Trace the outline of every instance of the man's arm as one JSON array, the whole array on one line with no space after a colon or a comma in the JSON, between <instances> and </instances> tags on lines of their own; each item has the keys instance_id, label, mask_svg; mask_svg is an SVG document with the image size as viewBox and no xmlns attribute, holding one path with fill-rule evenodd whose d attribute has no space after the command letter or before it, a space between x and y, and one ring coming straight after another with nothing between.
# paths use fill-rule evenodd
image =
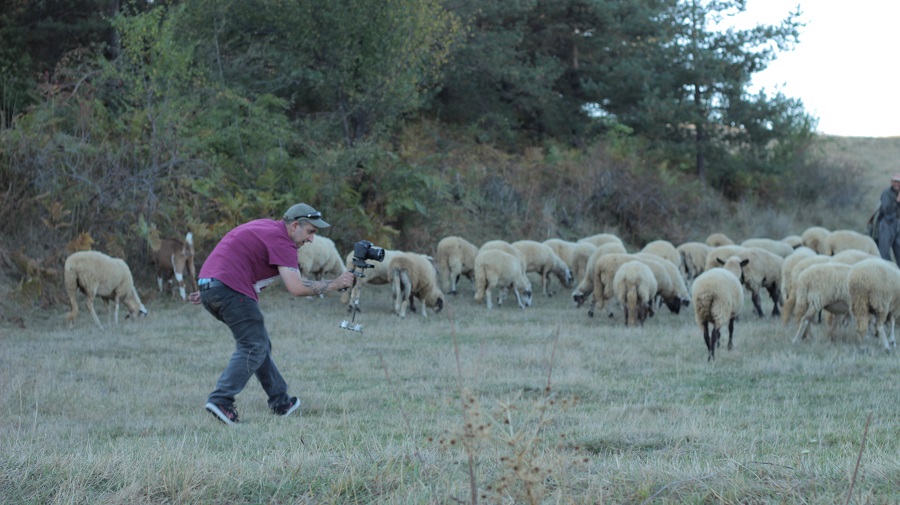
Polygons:
<instances>
[{"instance_id":1,"label":"man's arm","mask_svg":"<svg viewBox=\"0 0 900 505\"><path fill-rule=\"evenodd\" d=\"M298 268L293 267L279 266L278 271L286 288L293 296L315 296L323 294L352 286L353 276L352 272L345 272L335 279L316 281L303 278Z\"/></svg>"}]
</instances>

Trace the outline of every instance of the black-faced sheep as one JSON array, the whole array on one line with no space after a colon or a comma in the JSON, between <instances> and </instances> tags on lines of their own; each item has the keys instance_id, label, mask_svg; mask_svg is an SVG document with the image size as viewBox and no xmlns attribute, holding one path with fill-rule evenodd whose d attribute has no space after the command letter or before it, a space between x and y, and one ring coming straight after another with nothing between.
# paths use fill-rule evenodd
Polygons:
<instances>
[{"instance_id":1,"label":"black-faced sheep","mask_svg":"<svg viewBox=\"0 0 900 505\"><path fill-rule=\"evenodd\" d=\"M650 267L657 279L658 288L658 294L660 299L672 313L678 314L682 306L687 307L690 303L690 294L686 284L677 266L670 261L653 254L640 252L633 255L638 259L644 262Z\"/></svg>"},{"instance_id":2,"label":"black-faced sheep","mask_svg":"<svg viewBox=\"0 0 900 505\"><path fill-rule=\"evenodd\" d=\"M773 302L772 316L777 316L781 314L779 307L782 303L780 286L782 266L785 258L760 248L731 245L714 248L707 257L706 269L715 268L716 264L730 256L735 255L742 259L750 259L749 266L743 270L743 284L751 293L751 299L758 317L765 317L761 306L760 291L765 288Z\"/></svg>"},{"instance_id":3,"label":"black-faced sheep","mask_svg":"<svg viewBox=\"0 0 900 505\"><path fill-rule=\"evenodd\" d=\"M474 262L478 249L474 244L459 236L448 236L438 242L436 250L435 261L440 275L441 289L452 295L456 295L459 279L464 276L474 283Z\"/></svg>"},{"instance_id":4,"label":"black-faced sheep","mask_svg":"<svg viewBox=\"0 0 900 505\"><path fill-rule=\"evenodd\" d=\"M822 254L829 255L834 255L840 252L850 250L857 250L865 252L875 256L879 256L878 246L872 238L864 234L851 230L834 230L825 239Z\"/></svg>"},{"instance_id":5,"label":"black-faced sheep","mask_svg":"<svg viewBox=\"0 0 900 505\"><path fill-rule=\"evenodd\" d=\"M658 290L656 278L650 268L644 263L640 261L631 261L622 265L615 274L613 284L615 295L624 308L626 326L642 326L647 317L653 315L652 301Z\"/></svg>"},{"instance_id":6,"label":"black-faced sheep","mask_svg":"<svg viewBox=\"0 0 900 505\"><path fill-rule=\"evenodd\" d=\"M433 308L436 313L441 311L444 303L443 294L437 285L437 276L434 267L425 255L413 253L400 253L392 256L387 266L392 286L394 313L404 318L413 298L420 300L424 306L421 314L426 317L427 307Z\"/></svg>"},{"instance_id":7,"label":"black-faced sheep","mask_svg":"<svg viewBox=\"0 0 900 505\"><path fill-rule=\"evenodd\" d=\"M803 231L800 236L803 245L814 250L819 254L824 254L826 237L832 232L824 227L816 226L812 226Z\"/></svg>"},{"instance_id":8,"label":"black-faced sheep","mask_svg":"<svg viewBox=\"0 0 900 505\"><path fill-rule=\"evenodd\" d=\"M345 265L333 241L326 237L317 235L312 242L305 243L298 250L298 263L301 274L306 278L311 279L333 278L338 276L347 270Z\"/></svg>"},{"instance_id":9,"label":"black-faced sheep","mask_svg":"<svg viewBox=\"0 0 900 505\"><path fill-rule=\"evenodd\" d=\"M526 265L526 272L536 272L540 277L544 296L551 296L549 290L550 278L551 274L556 277L565 288L572 288L573 276L567 264L555 253L551 247L540 242L529 240L520 240L510 244L520 251L525 259Z\"/></svg>"},{"instance_id":10,"label":"black-faced sheep","mask_svg":"<svg viewBox=\"0 0 900 505\"><path fill-rule=\"evenodd\" d=\"M692 300L696 322L701 327L708 352L708 361L712 361L715 357L715 352L722 329L727 325L729 333L728 350L733 349L733 342L734 322L740 311L744 301L743 288L740 281L742 270L750 260L731 256L718 268L708 269L694 280L692 287ZM710 334L709 323L713 324L713 329Z\"/></svg>"},{"instance_id":11,"label":"black-faced sheep","mask_svg":"<svg viewBox=\"0 0 900 505\"><path fill-rule=\"evenodd\" d=\"M193 291L198 290L196 272L194 260L194 247L192 233L188 232L183 241L179 239L160 239L158 249L153 250L153 259L155 266L159 292L163 292L165 286L174 278L179 290L182 300L186 300L186 289Z\"/></svg>"},{"instance_id":12,"label":"black-faced sheep","mask_svg":"<svg viewBox=\"0 0 900 505\"><path fill-rule=\"evenodd\" d=\"M896 344L894 333L895 315L900 314L900 270L891 262L878 258L871 258L852 265L848 278L848 287L850 295L851 312L856 320L859 337L862 340L868 331L869 315L874 315L876 332L885 350L889 353ZM888 320L891 324L891 336L889 341L886 334L885 324Z\"/></svg>"},{"instance_id":13,"label":"black-faced sheep","mask_svg":"<svg viewBox=\"0 0 900 505\"><path fill-rule=\"evenodd\" d=\"M751 238L742 242L741 245L745 247L755 247L767 250L784 258L785 258L794 252L794 247L785 242L778 240L766 238Z\"/></svg>"},{"instance_id":14,"label":"black-faced sheep","mask_svg":"<svg viewBox=\"0 0 900 505\"><path fill-rule=\"evenodd\" d=\"M485 301L488 309L492 309L492 294L495 288L499 291L497 304L501 306L507 291L511 287L515 294L519 307L524 308L531 305L532 297L531 284L518 258L506 252L496 249L480 250L475 261L475 281L476 289L474 298L478 302Z\"/></svg>"},{"instance_id":15,"label":"black-faced sheep","mask_svg":"<svg viewBox=\"0 0 900 505\"><path fill-rule=\"evenodd\" d=\"M734 241L729 238L729 237L722 233L711 233L707 238L705 242L708 245L714 248L726 245L735 245Z\"/></svg>"},{"instance_id":16,"label":"black-faced sheep","mask_svg":"<svg viewBox=\"0 0 900 505\"><path fill-rule=\"evenodd\" d=\"M120 303L124 303L129 312L128 316L146 315L147 311L135 289L131 272L124 260L111 257L96 251L82 251L71 254L65 261L64 281L71 307L66 319L70 328L74 326L74 320L79 311L75 292L79 290L86 295L86 305L98 327L104 329L93 307L94 298L99 296L106 302L112 301L115 305L115 321L118 325L118 312Z\"/></svg>"},{"instance_id":17,"label":"black-faced sheep","mask_svg":"<svg viewBox=\"0 0 900 505\"><path fill-rule=\"evenodd\" d=\"M832 261L815 265L808 267L798 276L794 286L796 303L793 314L798 317L800 322L798 330L793 339L794 344L809 335L810 324L820 311L825 310L834 315L846 316L850 314L850 297L848 283L848 275L852 266L843 263ZM832 323L829 327L829 335L833 332L836 318L832 318Z\"/></svg>"},{"instance_id":18,"label":"black-faced sheep","mask_svg":"<svg viewBox=\"0 0 900 505\"><path fill-rule=\"evenodd\" d=\"M681 260L678 264L685 281L690 285L696 277L705 271L707 257L713 247L701 242L687 242L675 247L681 256Z\"/></svg>"}]
</instances>

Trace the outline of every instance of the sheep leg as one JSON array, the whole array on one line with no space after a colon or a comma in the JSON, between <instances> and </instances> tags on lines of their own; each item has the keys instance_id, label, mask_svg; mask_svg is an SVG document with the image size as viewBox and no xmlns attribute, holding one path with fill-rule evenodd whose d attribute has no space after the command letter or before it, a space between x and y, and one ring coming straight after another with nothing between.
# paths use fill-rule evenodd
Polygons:
<instances>
[{"instance_id":1,"label":"sheep leg","mask_svg":"<svg viewBox=\"0 0 900 505\"><path fill-rule=\"evenodd\" d=\"M776 284L771 284L766 288L773 303L773 307L772 316L776 317L780 316L779 305L780 300L779 291Z\"/></svg>"},{"instance_id":2,"label":"sheep leg","mask_svg":"<svg viewBox=\"0 0 900 505\"><path fill-rule=\"evenodd\" d=\"M485 290L485 294L484 296L488 310L493 308L491 299L494 286L493 286L489 284L486 288Z\"/></svg>"},{"instance_id":3,"label":"sheep leg","mask_svg":"<svg viewBox=\"0 0 900 505\"><path fill-rule=\"evenodd\" d=\"M804 316L801 320L798 330L793 339L792 342L794 344L807 337L809 328L810 321L808 317Z\"/></svg>"},{"instance_id":4,"label":"sheep leg","mask_svg":"<svg viewBox=\"0 0 900 505\"><path fill-rule=\"evenodd\" d=\"M735 318L731 318L728 323L729 337L728 345L727 349L732 351L733 347L733 338L734 324Z\"/></svg>"},{"instance_id":5,"label":"sheep leg","mask_svg":"<svg viewBox=\"0 0 900 505\"><path fill-rule=\"evenodd\" d=\"M518 304L520 308L525 309L525 304L524 304L521 296L517 288L513 288L513 291L516 297Z\"/></svg>"},{"instance_id":6,"label":"sheep leg","mask_svg":"<svg viewBox=\"0 0 900 505\"><path fill-rule=\"evenodd\" d=\"M885 328L885 321L879 321L877 327L878 335L884 348L886 352L890 353L891 349L887 339Z\"/></svg>"},{"instance_id":7,"label":"sheep leg","mask_svg":"<svg viewBox=\"0 0 900 505\"><path fill-rule=\"evenodd\" d=\"M751 291L751 299L755 310L757 314L760 318L764 317L763 311L761 307L761 302L759 292L754 290L755 291Z\"/></svg>"},{"instance_id":8,"label":"sheep leg","mask_svg":"<svg viewBox=\"0 0 900 505\"><path fill-rule=\"evenodd\" d=\"M86 305L94 320L98 327L102 330L103 327L95 311L94 306L93 300L96 295L95 293L87 296Z\"/></svg>"}]
</instances>

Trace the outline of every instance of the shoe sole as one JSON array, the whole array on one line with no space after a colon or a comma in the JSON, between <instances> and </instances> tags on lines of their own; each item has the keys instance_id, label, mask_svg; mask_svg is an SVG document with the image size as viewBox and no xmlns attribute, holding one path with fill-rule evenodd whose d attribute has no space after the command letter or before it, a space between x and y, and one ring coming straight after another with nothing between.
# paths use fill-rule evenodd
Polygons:
<instances>
[{"instance_id":1,"label":"shoe sole","mask_svg":"<svg viewBox=\"0 0 900 505\"><path fill-rule=\"evenodd\" d=\"M299 398L298 398L295 404L283 414L280 414L280 417L286 417L288 416L295 411L300 408L301 402Z\"/></svg>"},{"instance_id":2,"label":"shoe sole","mask_svg":"<svg viewBox=\"0 0 900 505\"><path fill-rule=\"evenodd\" d=\"M228 425L232 425L236 424L236 421L232 421L219 407L214 404L210 402L205 405L206 410L212 414L220 421Z\"/></svg>"}]
</instances>

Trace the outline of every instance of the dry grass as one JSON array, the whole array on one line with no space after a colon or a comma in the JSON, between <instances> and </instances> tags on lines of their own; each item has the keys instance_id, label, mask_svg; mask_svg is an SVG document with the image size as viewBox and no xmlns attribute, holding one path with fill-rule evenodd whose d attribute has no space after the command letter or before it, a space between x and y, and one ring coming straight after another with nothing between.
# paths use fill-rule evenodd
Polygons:
<instances>
[{"instance_id":1,"label":"dry grass","mask_svg":"<svg viewBox=\"0 0 900 505\"><path fill-rule=\"evenodd\" d=\"M63 329L64 310L33 313L27 329L4 329L0 342L0 503L418 503L771 503L814 504L853 503L897 503L900 495L900 383L896 379L899 356L880 353L876 339L859 342L849 333L832 342L820 337L791 346L793 331L774 319L759 320L745 307L732 352L722 347L711 364L691 313L656 315L641 329L624 329L621 317L590 319L563 295L548 299L538 296L532 309L504 306L489 312L472 301L469 283L442 314L401 320L390 314L386 288L367 286L358 318L366 333L360 334L338 328L346 313L336 297L319 300L292 299L276 287L262 297L274 349L274 356L294 393L302 397L301 415L285 419L269 415L264 394L254 378L237 400L242 424L227 428L203 410L203 404L233 347L226 328L198 307L156 300L146 321L98 333L82 313L73 332ZM855 481L854 474L868 414L872 415Z\"/></svg>"}]
</instances>

